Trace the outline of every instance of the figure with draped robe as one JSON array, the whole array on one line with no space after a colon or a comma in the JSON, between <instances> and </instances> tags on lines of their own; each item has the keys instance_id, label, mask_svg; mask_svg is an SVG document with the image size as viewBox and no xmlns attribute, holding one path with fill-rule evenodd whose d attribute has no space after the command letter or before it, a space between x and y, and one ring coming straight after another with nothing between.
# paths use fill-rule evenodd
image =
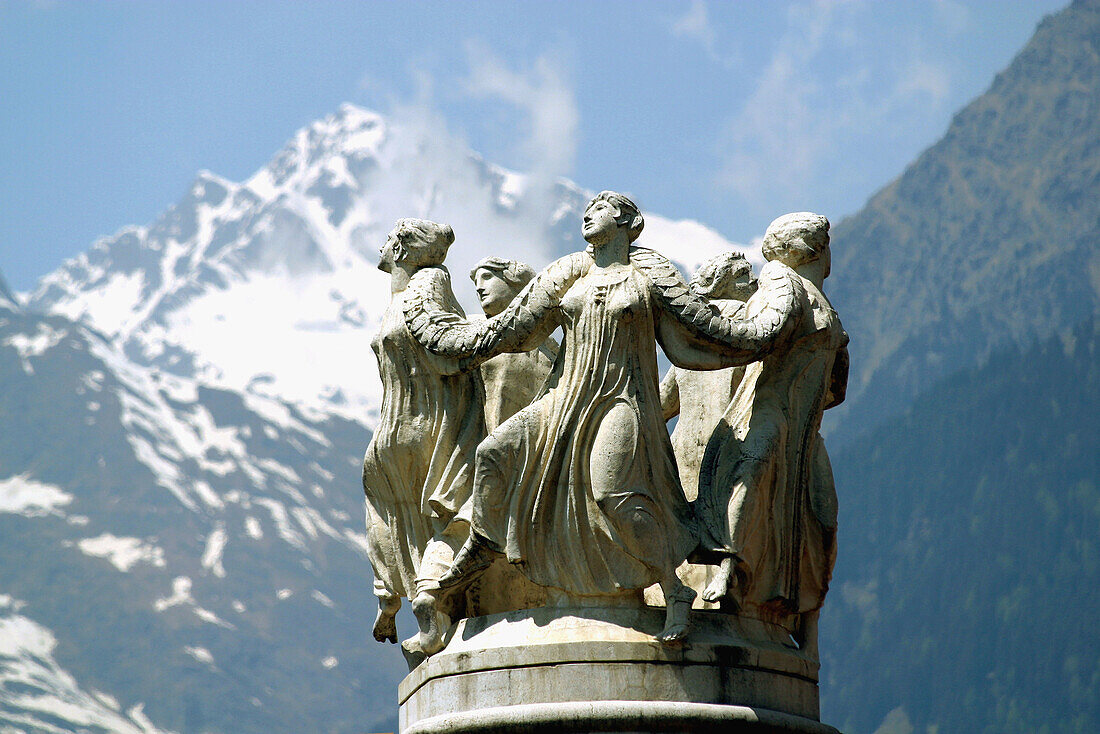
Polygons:
<instances>
[{"instance_id":1,"label":"figure with draped robe","mask_svg":"<svg viewBox=\"0 0 1100 734\"><path fill-rule=\"evenodd\" d=\"M716 370L690 370L671 365L660 385L660 396L664 420L678 417L671 439L680 479L687 499L694 503L698 493L699 470L705 449L712 433L730 403L745 372L744 365ZM751 264L740 251L730 251L716 256L705 262L692 277L690 287L698 295L709 300L726 318L737 318L743 313L745 302L756 290L756 280ZM684 562L678 572L680 579L700 595L713 577L715 566ZM661 603L660 595L653 589L646 592L647 602ZM697 597L695 607L714 606Z\"/></svg>"},{"instance_id":2,"label":"figure with draped robe","mask_svg":"<svg viewBox=\"0 0 1100 734\"><path fill-rule=\"evenodd\" d=\"M676 575L677 568L699 541L695 521L677 475L671 444L660 407L656 347L659 343L674 365L690 369L717 369L747 362L755 348L757 326L728 319L713 305L692 292L672 263L656 252L631 245L644 227L637 207L623 195L605 191L592 200L585 213L582 231L591 247L556 261L534 278L503 312L481 323L459 324L432 309L430 299L408 299L405 317L410 331L433 353L474 365L503 352L529 351L560 326L565 334L555 366L539 398L497 427L476 449L471 536L439 583L445 587L469 583L501 553L534 582L579 597L621 596L659 582L667 603L666 624L658 639L677 643L687 634L690 606L695 595ZM442 648L447 619L440 621L424 648L429 653Z\"/></svg>"},{"instance_id":3,"label":"figure with draped robe","mask_svg":"<svg viewBox=\"0 0 1100 734\"><path fill-rule=\"evenodd\" d=\"M434 286L429 292L416 291L417 298L428 298L439 319L464 320L464 314L451 290L449 274L442 262L455 236L449 226L418 219L402 219L390 233L380 253L379 268L390 274L392 298L372 343L383 388L380 418L363 460L363 484L366 502L368 553L375 576L374 590L380 606L372 634L380 641L397 642L395 616L403 597L411 599L419 623L424 624L425 605L416 603L418 593L435 586L468 533L468 522L458 514L471 495L475 449L486 433L483 412L484 390L479 372L449 357L427 351L407 328L404 315L411 280L430 279Z\"/></svg>"},{"instance_id":4,"label":"figure with draped robe","mask_svg":"<svg viewBox=\"0 0 1100 734\"><path fill-rule=\"evenodd\" d=\"M847 379L847 336L822 287L830 269L829 222L821 215L803 212L781 216L768 227L762 246L767 263L761 271L758 290L747 302L741 323L755 323L755 361L747 367L736 393L708 443L701 467L696 513L701 525L703 554L720 567L704 594L706 601L722 602L734 611L786 625L802 645L813 645L816 639L816 620L830 581L836 550L837 503L831 468L819 431L823 411L842 402Z\"/></svg>"}]
</instances>

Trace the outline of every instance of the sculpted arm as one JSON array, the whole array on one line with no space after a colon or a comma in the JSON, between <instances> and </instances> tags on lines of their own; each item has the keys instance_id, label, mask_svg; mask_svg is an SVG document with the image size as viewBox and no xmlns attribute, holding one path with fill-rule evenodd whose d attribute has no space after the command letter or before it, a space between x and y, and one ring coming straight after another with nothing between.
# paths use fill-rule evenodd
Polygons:
<instances>
[{"instance_id":1,"label":"sculpted arm","mask_svg":"<svg viewBox=\"0 0 1100 734\"><path fill-rule=\"evenodd\" d=\"M677 375L679 367L671 366L660 384L660 400L662 409L663 419L666 421L680 413L680 403L679 388Z\"/></svg>"},{"instance_id":2,"label":"sculpted arm","mask_svg":"<svg viewBox=\"0 0 1100 734\"><path fill-rule=\"evenodd\" d=\"M430 323L433 330L452 329L461 332L478 329L478 324L466 319L453 293L448 272L444 268L428 267L417 271L412 277L407 288L404 309L406 324L413 335L424 347L429 348L410 324L410 318L417 318L423 323ZM440 374L454 374L471 369L473 365L467 365L453 355L428 349L429 362Z\"/></svg>"},{"instance_id":3,"label":"sculpted arm","mask_svg":"<svg viewBox=\"0 0 1100 734\"><path fill-rule=\"evenodd\" d=\"M657 338L669 359L676 366L688 369L708 370L743 365L759 360L769 352L797 307L795 284L781 266L765 265L759 280L759 292L752 299L763 299L763 307L751 318L733 319L725 317L715 306L691 291L677 269L664 257L652 251L636 248L631 257L633 262L648 273L660 311L657 324Z\"/></svg>"},{"instance_id":4,"label":"sculpted arm","mask_svg":"<svg viewBox=\"0 0 1100 734\"><path fill-rule=\"evenodd\" d=\"M420 278L420 272L410 281L409 290L416 289L406 300L405 319L410 333L431 353L461 361L466 369L501 353L530 351L543 343L558 325L556 311L562 297L571 285L587 268L586 256L582 253L576 253L554 262L535 277L500 314L484 321L470 322L440 308L438 299L432 297L432 280Z\"/></svg>"},{"instance_id":5,"label":"sculpted arm","mask_svg":"<svg viewBox=\"0 0 1100 734\"><path fill-rule=\"evenodd\" d=\"M841 404L845 400L850 366L850 359L847 346L848 337L845 332L843 340L844 344L837 350L831 373L825 409L829 409Z\"/></svg>"}]
</instances>

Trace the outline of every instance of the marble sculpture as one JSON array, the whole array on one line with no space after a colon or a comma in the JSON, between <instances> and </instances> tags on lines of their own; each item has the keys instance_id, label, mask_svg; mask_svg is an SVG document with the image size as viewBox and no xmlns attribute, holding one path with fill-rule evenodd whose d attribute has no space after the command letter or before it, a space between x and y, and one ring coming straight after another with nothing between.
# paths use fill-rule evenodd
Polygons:
<instances>
[{"instance_id":1,"label":"marble sculpture","mask_svg":"<svg viewBox=\"0 0 1100 734\"><path fill-rule=\"evenodd\" d=\"M412 218L399 221L382 248L379 267L391 276L392 299L373 344L384 389L380 422L363 461L369 552L379 604L374 637L396 643L395 612L409 598L420 629L403 647L418 660L442 650L455 621L494 610L523 610L553 602L644 605L642 590L659 585L666 623L655 639L672 647L692 638L692 605L705 601L719 613L761 620L787 630L801 648L816 650L816 619L828 587L836 550L836 492L819 428L823 411L843 401L847 374L846 335L822 288L830 269L829 222L817 213L791 213L772 222L763 241L764 265L757 280L744 256L731 252L707 262L689 284L669 259L636 243L644 228L643 215L625 195L603 191L587 205L581 229L588 248L557 260L537 274L523 263L497 258L482 259L470 274L485 316L467 317L459 307L444 260L455 235L447 225ZM657 346L674 365L660 380ZM680 416L670 439L666 420ZM560 347L550 336L561 329Z\"/></svg>"}]
</instances>

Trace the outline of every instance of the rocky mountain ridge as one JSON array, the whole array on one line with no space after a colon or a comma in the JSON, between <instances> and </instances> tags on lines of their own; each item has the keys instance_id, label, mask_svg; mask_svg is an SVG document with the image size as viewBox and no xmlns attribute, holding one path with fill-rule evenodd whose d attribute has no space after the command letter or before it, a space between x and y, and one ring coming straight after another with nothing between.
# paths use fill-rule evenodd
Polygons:
<instances>
[{"instance_id":1,"label":"rocky mountain ridge","mask_svg":"<svg viewBox=\"0 0 1100 734\"><path fill-rule=\"evenodd\" d=\"M1045 18L1027 45L984 93L956 115L943 138L917 158L900 177L871 198L863 210L839 223L833 231L833 272L829 293L852 337L852 375L848 404L836 410L845 442L884 418L903 411L922 390L955 371L976 367L1004 346L1024 346L1085 321L1100 309L1100 131L1100 1L1078 0L1064 11Z\"/></svg>"},{"instance_id":2,"label":"rocky mountain ridge","mask_svg":"<svg viewBox=\"0 0 1100 734\"><path fill-rule=\"evenodd\" d=\"M468 308L478 309L465 273L486 255L514 256L540 267L559 256L583 247L578 225L589 194L566 180L543 181L492 166L443 131L396 123L353 105L343 105L337 112L298 131L282 151L243 184L202 171L186 195L152 225L125 228L43 278L27 299L27 308L86 322L110 337L136 363L240 391L280 397L323 415L332 413L371 425L380 403L379 383L369 337L377 328L389 297L388 279L376 269L377 251L396 219L415 215L451 223L458 237L447 258L460 296ZM733 245L697 222L673 222L648 212L644 241L691 266Z\"/></svg>"},{"instance_id":3,"label":"rocky mountain ridge","mask_svg":"<svg viewBox=\"0 0 1100 734\"><path fill-rule=\"evenodd\" d=\"M366 428L335 416L316 421L286 402L217 388L134 364L106 337L66 317L0 308L0 423L12 427L0 436L0 554L15 561L0 566L0 730L35 731L232 731L308 730L320 719L339 732L393 725L390 708L370 709L371 692L395 686L402 665L395 651L362 646L362 616L372 603L360 498L355 486Z\"/></svg>"}]
</instances>

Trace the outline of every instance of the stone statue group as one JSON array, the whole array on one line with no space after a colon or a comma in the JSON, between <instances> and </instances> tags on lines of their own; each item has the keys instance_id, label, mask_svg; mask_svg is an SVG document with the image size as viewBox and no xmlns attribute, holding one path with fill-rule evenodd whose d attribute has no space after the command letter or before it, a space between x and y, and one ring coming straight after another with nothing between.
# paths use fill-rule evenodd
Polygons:
<instances>
[{"instance_id":1,"label":"stone statue group","mask_svg":"<svg viewBox=\"0 0 1100 734\"><path fill-rule=\"evenodd\" d=\"M379 608L373 631L376 640L397 642L396 615L402 597L409 598L420 630L402 645L412 657L442 650L452 625L459 618L549 605L664 604L666 624L656 639L672 645L688 636L693 605L763 621L785 631L800 647L816 646L816 618L826 594L835 557L837 505L831 470L819 429L823 411L843 401L848 369L847 336L822 287L830 269L829 222L817 213L789 213L770 224L763 242L765 265L757 278L741 253L725 253L703 265L688 284L674 265L659 253L634 244L645 223L636 205L620 193L602 192L587 205L581 229L589 248L561 258L537 274L524 263L492 257L479 262L471 274L485 317L467 317L457 302L444 261L455 235L449 226L424 220L400 219L382 248L379 267L391 275L392 299L373 344L384 389L380 420L364 459L368 544ZM657 345L674 365L662 381L658 373ZM665 421L680 416L671 438ZM561 328L561 345L550 336Z\"/></svg>"}]
</instances>

